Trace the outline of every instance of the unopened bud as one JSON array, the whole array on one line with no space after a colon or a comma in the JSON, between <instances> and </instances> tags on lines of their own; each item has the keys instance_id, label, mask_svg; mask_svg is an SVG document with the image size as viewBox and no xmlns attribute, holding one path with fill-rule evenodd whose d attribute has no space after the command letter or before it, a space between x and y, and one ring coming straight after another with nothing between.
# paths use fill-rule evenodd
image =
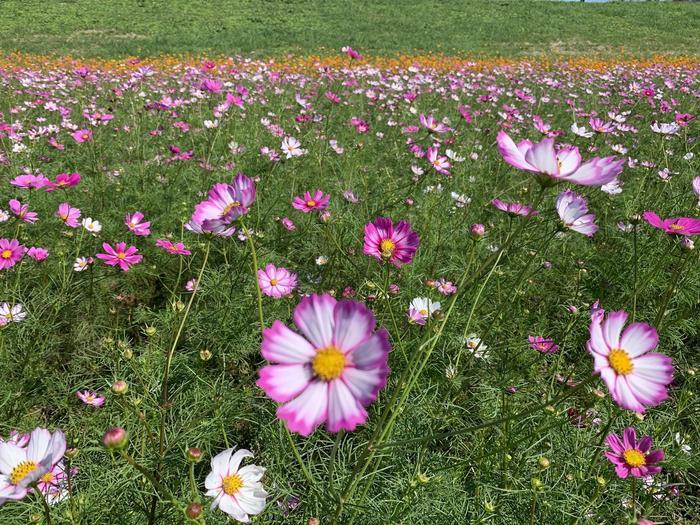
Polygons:
<instances>
[{"instance_id":1,"label":"unopened bud","mask_svg":"<svg viewBox=\"0 0 700 525\"><path fill-rule=\"evenodd\" d=\"M118 395L123 395L127 393L128 391L128 385L125 381L121 380L117 380L112 384L111 388L114 393Z\"/></svg>"},{"instance_id":2,"label":"unopened bud","mask_svg":"<svg viewBox=\"0 0 700 525\"><path fill-rule=\"evenodd\" d=\"M187 449L187 458L189 461L196 462L200 461L202 456L202 450L196 447L191 447Z\"/></svg>"},{"instance_id":3,"label":"unopened bud","mask_svg":"<svg viewBox=\"0 0 700 525\"><path fill-rule=\"evenodd\" d=\"M188 518L194 520L200 517L202 513L203 509L202 505L196 502L190 502L186 508L185 513Z\"/></svg>"},{"instance_id":4,"label":"unopened bud","mask_svg":"<svg viewBox=\"0 0 700 525\"><path fill-rule=\"evenodd\" d=\"M481 240L485 235L485 225L481 224L476 223L478 224L473 224L470 229L470 232L472 239L477 240Z\"/></svg>"},{"instance_id":5,"label":"unopened bud","mask_svg":"<svg viewBox=\"0 0 700 525\"><path fill-rule=\"evenodd\" d=\"M147 325L146 325L144 329L144 332L146 336L151 337L157 334L157 328L153 326Z\"/></svg>"},{"instance_id":6,"label":"unopened bud","mask_svg":"<svg viewBox=\"0 0 700 525\"><path fill-rule=\"evenodd\" d=\"M74 458L78 455L80 449L76 448L67 448L65 452L65 456L69 459L73 459Z\"/></svg>"},{"instance_id":7,"label":"unopened bud","mask_svg":"<svg viewBox=\"0 0 700 525\"><path fill-rule=\"evenodd\" d=\"M539 458L538 459L538 464L541 469L545 469L549 468L551 464L549 459L545 457L541 457Z\"/></svg>"},{"instance_id":8,"label":"unopened bud","mask_svg":"<svg viewBox=\"0 0 700 525\"><path fill-rule=\"evenodd\" d=\"M207 349L203 349L205 350L201 350L199 354L202 361L206 361L210 360L212 356L212 352Z\"/></svg>"},{"instance_id":9,"label":"unopened bud","mask_svg":"<svg viewBox=\"0 0 700 525\"><path fill-rule=\"evenodd\" d=\"M596 478L596 482L599 486L603 487L606 485L607 481L601 476L597 476Z\"/></svg>"},{"instance_id":10,"label":"unopened bud","mask_svg":"<svg viewBox=\"0 0 700 525\"><path fill-rule=\"evenodd\" d=\"M318 518L312 517L308 519L307 525L320 525L320 522Z\"/></svg>"},{"instance_id":11,"label":"unopened bud","mask_svg":"<svg viewBox=\"0 0 700 525\"><path fill-rule=\"evenodd\" d=\"M537 491L541 490L544 486L544 485L540 479L534 476L531 480L531 485L533 489Z\"/></svg>"},{"instance_id":12,"label":"unopened bud","mask_svg":"<svg viewBox=\"0 0 700 525\"><path fill-rule=\"evenodd\" d=\"M107 431L103 436L102 441L105 447L109 449L120 449L125 447L128 441L127 432L123 428L119 427L115 427Z\"/></svg>"},{"instance_id":13,"label":"unopened bud","mask_svg":"<svg viewBox=\"0 0 700 525\"><path fill-rule=\"evenodd\" d=\"M686 251L692 251L694 248L694 241L687 237L682 239L680 244L682 249Z\"/></svg>"}]
</instances>

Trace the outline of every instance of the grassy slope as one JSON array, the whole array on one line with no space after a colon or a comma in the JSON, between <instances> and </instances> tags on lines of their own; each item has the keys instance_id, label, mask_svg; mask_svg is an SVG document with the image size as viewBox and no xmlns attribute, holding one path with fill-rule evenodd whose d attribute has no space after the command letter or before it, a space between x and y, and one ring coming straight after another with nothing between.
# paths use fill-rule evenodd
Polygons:
<instances>
[{"instance_id":1,"label":"grassy slope","mask_svg":"<svg viewBox=\"0 0 700 525\"><path fill-rule=\"evenodd\" d=\"M508 56L538 53L588 53L617 54L622 46L628 52L641 55L657 53L697 53L697 41L692 37L700 32L700 3L629 3L589 4L517 0L414 0L410 8L395 0L361 0L328 2L323 0L221 0L215 1L193 0L76 0L72 1L0 0L0 51L18 50L36 53L54 52L85 56L114 56L188 52L260 52L276 54L289 51L320 52L350 44L366 52L387 53L412 50L458 52Z\"/></svg>"}]
</instances>

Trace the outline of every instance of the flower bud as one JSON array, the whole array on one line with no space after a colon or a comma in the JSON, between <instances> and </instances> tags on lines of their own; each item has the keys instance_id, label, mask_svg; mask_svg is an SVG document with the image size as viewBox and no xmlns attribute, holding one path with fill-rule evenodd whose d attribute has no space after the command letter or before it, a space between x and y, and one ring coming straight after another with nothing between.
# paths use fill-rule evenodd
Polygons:
<instances>
[{"instance_id":1,"label":"flower bud","mask_svg":"<svg viewBox=\"0 0 700 525\"><path fill-rule=\"evenodd\" d=\"M144 332L146 336L151 337L157 334L157 328L153 326L146 325L144 329Z\"/></svg>"},{"instance_id":2,"label":"flower bud","mask_svg":"<svg viewBox=\"0 0 700 525\"><path fill-rule=\"evenodd\" d=\"M128 385L125 381L121 380L117 380L112 384L111 388L114 393L118 395L123 395L127 393L128 391Z\"/></svg>"},{"instance_id":3,"label":"flower bud","mask_svg":"<svg viewBox=\"0 0 700 525\"><path fill-rule=\"evenodd\" d=\"M308 525L320 525L320 522L318 518L312 517L308 519Z\"/></svg>"},{"instance_id":4,"label":"flower bud","mask_svg":"<svg viewBox=\"0 0 700 525\"><path fill-rule=\"evenodd\" d=\"M532 477L534 478L531 478L531 485L534 490L538 491L543 489L544 485L540 479L536 477Z\"/></svg>"},{"instance_id":5,"label":"flower bud","mask_svg":"<svg viewBox=\"0 0 700 525\"><path fill-rule=\"evenodd\" d=\"M478 240L482 239L485 235L485 225L476 223L471 226L470 231L471 236L473 240Z\"/></svg>"},{"instance_id":6,"label":"flower bud","mask_svg":"<svg viewBox=\"0 0 700 525\"><path fill-rule=\"evenodd\" d=\"M181 312L185 309L185 305L181 300L180 302L179 300L174 303L173 304L173 308L176 312L180 313Z\"/></svg>"},{"instance_id":7,"label":"flower bud","mask_svg":"<svg viewBox=\"0 0 700 525\"><path fill-rule=\"evenodd\" d=\"M682 239L680 244L682 249L686 251L692 251L694 248L694 241L687 237Z\"/></svg>"},{"instance_id":8,"label":"flower bud","mask_svg":"<svg viewBox=\"0 0 700 525\"><path fill-rule=\"evenodd\" d=\"M188 518L194 520L198 519L202 515L203 508L201 504L196 502L190 502L186 508L185 513Z\"/></svg>"},{"instance_id":9,"label":"flower bud","mask_svg":"<svg viewBox=\"0 0 700 525\"><path fill-rule=\"evenodd\" d=\"M549 468L551 464L549 459L543 456L539 458L538 459L538 464L541 469L545 469Z\"/></svg>"},{"instance_id":10,"label":"flower bud","mask_svg":"<svg viewBox=\"0 0 700 525\"><path fill-rule=\"evenodd\" d=\"M202 457L202 450L196 447L191 447L187 449L187 458L189 461L196 462L200 461Z\"/></svg>"},{"instance_id":11,"label":"flower bud","mask_svg":"<svg viewBox=\"0 0 700 525\"><path fill-rule=\"evenodd\" d=\"M326 210L325 210L320 213L319 217L321 222L326 223L330 222L332 217L330 212Z\"/></svg>"},{"instance_id":12,"label":"flower bud","mask_svg":"<svg viewBox=\"0 0 700 525\"><path fill-rule=\"evenodd\" d=\"M80 449L76 448L67 448L65 452L65 454L66 458L71 459L75 458L78 454Z\"/></svg>"},{"instance_id":13,"label":"flower bud","mask_svg":"<svg viewBox=\"0 0 700 525\"><path fill-rule=\"evenodd\" d=\"M489 513L494 513L496 509L496 507L494 503L490 501L485 501L483 504L484 510Z\"/></svg>"},{"instance_id":14,"label":"flower bud","mask_svg":"<svg viewBox=\"0 0 700 525\"><path fill-rule=\"evenodd\" d=\"M603 487L606 485L607 481L601 476L597 476L596 478L596 482L599 486Z\"/></svg>"},{"instance_id":15,"label":"flower bud","mask_svg":"<svg viewBox=\"0 0 700 525\"><path fill-rule=\"evenodd\" d=\"M102 441L105 447L112 450L116 449L120 449L125 447L128 441L127 432L123 428L119 427L115 427L107 431L103 436Z\"/></svg>"}]
</instances>

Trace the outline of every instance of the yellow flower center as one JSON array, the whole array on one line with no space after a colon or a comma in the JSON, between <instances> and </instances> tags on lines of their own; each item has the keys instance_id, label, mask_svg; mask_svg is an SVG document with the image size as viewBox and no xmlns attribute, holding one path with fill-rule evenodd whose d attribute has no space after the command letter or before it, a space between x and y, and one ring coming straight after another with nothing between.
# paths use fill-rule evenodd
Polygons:
<instances>
[{"instance_id":1,"label":"yellow flower center","mask_svg":"<svg viewBox=\"0 0 700 525\"><path fill-rule=\"evenodd\" d=\"M17 485L30 474L38 468L38 464L28 460L26 460L21 462L13 468L10 474L9 478L11 485Z\"/></svg>"},{"instance_id":2,"label":"yellow flower center","mask_svg":"<svg viewBox=\"0 0 700 525\"><path fill-rule=\"evenodd\" d=\"M125 259L126 256L124 252L118 252L117 254L116 252L116 257L121 260Z\"/></svg>"},{"instance_id":3,"label":"yellow flower center","mask_svg":"<svg viewBox=\"0 0 700 525\"><path fill-rule=\"evenodd\" d=\"M330 381L339 377L342 373L345 367L346 361L345 356L339 348L330 345L329 347L318 350L312 364L312 368L317 376L326 381Z\"/></svg>"},{"instance_id":4,"label":"yellow flower center","mask_svg":"<svg viewBox=\"0 0 700 525\"><path fill-rule=\"evenodd\" d=\"M427 316L429 312L425 309L422 309L418 312L423 316Z\"/></svg>"},{"instance_id":5,"label":"yellow flower center","mask_svg":"<svg viewBox=\"0 0 700 525\"><path fill-rule=\"evenodd\" d=\"M646 459L644 454L640 451L636 449L629 449L624 451L623 456L626 463L631 467L636 468L644 466L646 463Z\"/></svg>"},{"instance_id":6,"label":"yellow flower center","mask_svg":"<svg viewBox=\"0 0 700 525\"><path fill-rule=\"evenodd\" d=\"M271 279L270 281L270 285L273 286L277 285L279 282L279 280L277 279Z\"/></svg>"},{"instance_id":7,"label":"yellow flower center","mask_svg":"<svg viewBox=\"0 0 700 525\"><path fill-rule=\"evenodd\" d=\"M1 254L0 254L3 259L10 259L12 255L12 251L8 249L4 250L3 250Z\"/></svg>"},{"instance_id":8,"label":"yellow flower center","mask_svg":"<svg viewBox=\"0 0 700 525\"><path fill-rule=\"evenodd\" d=\"M50 472L48 472L40 478L41 481L47 484L49 484L53 483L53 474Z\"/></svg>"},{"instance_id":9,"label":"yellow flower center","mask_svg":"<svg viewBox=\"0 0 700 525\"><path fill-rule=\"evenodd\" d=\"M620 375L627 375L632 372L634 366L632 361L627 352L624 349L616 348L611 350L608 356L608 360L611 367Z\"/></svg>"},{"instance_id":10,"label":"yellow flower center","mask_svg":"<svg viewBox=\"0 0 700 525\"><path fill-rule=\"evenodd\" d=\"M307 207L315 207L317 203L316 202L315 200L307 200L306 203Z\"/></svg>"},{"instance_id":11,"label":"yellow flower center","mask_svg":"<svg viewBox=\"0 0 700 525\"><path fill-rule=\"evenodd\" d=\"M239 491L243 485L242 479L236 474L227 476L223 480L222 487L224 492L228 495L232 495Z\"/></svg>"},{"instance_id":12,"label":"yellow flower center","mask_svg":"<svg viewBox=\"0 0 700 525\"><path fill-rule=\"evenodd\" d=\"M390 239L385 239L380 242L380 250L384 258L390 258L392 255L396 247L394 242Z\"/></svg>"},{"instance_id":13,"label":"yellow flower center","mask_svg":"<svg viewBox=\"0 0 700 525\"><path fill-rule=\"evenodd\" d=\"M222 217L228 214L233 208L240 207L241 205L242 204L238 201L234 201L225 206L225 207L222 212Z\"/></svg>"},{"instance_id":14,"label":"yellow flower center","mask_svg":"<svg viewBox=\"0 0 700 525\"><path fill-rule=\"evenodd\" d=\"M677 231L685 229L684 228L684 226L679 224L672 224L671 223L670 228Z\"/></svg>"}]
</instances>

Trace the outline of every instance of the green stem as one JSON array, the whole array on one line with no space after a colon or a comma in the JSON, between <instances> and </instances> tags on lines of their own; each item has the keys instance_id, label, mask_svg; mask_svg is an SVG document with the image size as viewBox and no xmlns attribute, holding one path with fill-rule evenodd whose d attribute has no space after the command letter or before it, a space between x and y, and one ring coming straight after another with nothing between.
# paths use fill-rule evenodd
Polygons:
<instances>
[{"instance_id":1,"label":"green stem","mask_svg":"<svg viewBox=\"0 0 700 525\"><path fill-rule=\"evenodd\" d=\"M662 297L658 312L654 322L654 325L657 331L660 331L666 309L673 295L680 278L687 263L691 259L690 254L693 253L689 251L682 260L680 264L678 264L673 276L671 284Z\"/></svg>"},{"instance_id":2,"label":"green stem","mask_svg":"<svg viewBox=\"0 0 700 525\"><path fill-rule=\"evenodd\" d=\"M593 470L598 460L600 455L599 451L613 424L615 420L619 414L619 410L615 410L612 414L609 414L608 422L601 432L599 438L597 445L594 449L594 451L588 466L584 479L588 479L592 473Z\"/></svg>"},{"instance_id":3,"label":"green stem","mask_svg":"<svg viewBox=\"0 0 700 525\"><path fill-rule=\"evenodd\" d=\"M48 495L45 494L35 486L35 490L42 504L44 514L46 522L46 525L51 525L52 523L50 510L50 506L48 505L47 498Z\"/></svg>"},{"instance_id":4,"label":"green stem","mask_svg":"<svg viewBox=\"0 0 700 525\"><path fill-rule=\"evenodd\" d=\"M241 224L251 251L253 266L253 277L255 285L257 298L257 306L261 335L265 328L262 304L262 295L258 278L258 273L259 267L255 245L252 238L252 232L248 230L241 219Z\"/></svg>"},{"instance_id":5,"label":"green stem","mask_svg":"<svg viewBox=\"0 0 700 525\"><path fill-rule=\"evenodd\" d=\"M312 476L310 472L307 468L295 443L291 434L285 425L284 428L287 438L292 449L294 455L308 483L309 483L312 487L315 483Z\"/></svg>"}]
</instances>

